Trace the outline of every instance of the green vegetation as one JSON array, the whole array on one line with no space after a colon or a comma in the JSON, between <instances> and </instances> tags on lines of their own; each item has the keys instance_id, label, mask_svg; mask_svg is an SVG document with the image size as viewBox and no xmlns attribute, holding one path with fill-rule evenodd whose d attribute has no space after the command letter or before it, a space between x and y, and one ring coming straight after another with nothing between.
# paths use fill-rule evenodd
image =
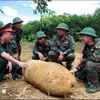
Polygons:
<instances>
[{"instance_id":1,"label":"green vegetation","mask_svg":"<svg viewBox=\"0 0 100 100\"><path fill-rule=\"evenodd\" d=\"M48 9L47 6L48 6L47 2L51 2L53 0L33 0L34 3L38 5L37 6L35 10L33 10L33 14L35 14L40 13L41 17L40 21L41 19L40 24L40 31L42 27L42 25L41 20L42 22L42 17L43 13L50 13L52 11Z\"/></svg>"},{"instance_id":2,"label":"green vegetation","mask_svg":"<svg viewBox=\"0 0 100 100\"><path fill-rule=\"evenodd\" d=\"M38 21L37 20L33 21L30 22L24 25L23 25L22 29L23 27L23 39L28 40L26 41L33 42L35 40L35 36L36 32L40 30L40 25L42 24L41 30L44 31L47 36L47 38L51 39L52 41L52 39L56 33L56 28L58 24L63 22L67 24L68 24L70 32L69 30L69 34L71 34L74 38L76 42L79 41L80 41L80 37L79 33L83 28L91 26L89 27L91 27L95 29L98 36L100 37L100 33L99 35L100 29L100 8L99 8L97 9L96 9L93 15L72 15L65 13L62 15L56 15L55 12L49 13L49 14L47 13L42 16L42 20Z\"/></svg>"}]
</instances>

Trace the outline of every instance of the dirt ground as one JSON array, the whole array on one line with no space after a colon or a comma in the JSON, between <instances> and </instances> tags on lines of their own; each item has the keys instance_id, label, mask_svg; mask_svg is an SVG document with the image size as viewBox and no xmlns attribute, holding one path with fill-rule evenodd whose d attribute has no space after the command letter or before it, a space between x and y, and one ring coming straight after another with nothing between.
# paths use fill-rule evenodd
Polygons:
<instances>
[{"instance_id":1,"label":"dirt ground","mask_svg":"<svg viewBox=\"0 0 100 100\"><path fill-rule=\"evenodd\" d=\"M79 82L79 87L73 94L63 97L57 97L49 95L45 93L44 93L35 87L29 84L24 81L24 78L17 80L13 81L11 78L11 76L9 73L7 76L6 74L6 79L5 81L0 83L0 99L44 99L42 100L49 99L61 100L65 99L63 100L68 99L99 99L100 97L100 92L95 93L93 94L89 94L85 92L85 90L87 86L87 85L77 80L78 84ZM31 43L23 43L22 45L22 49L21 60L25 62L25 61L30 60L32 56L32 52L33 44ZM78 52L75 53L76 56L75 61L73 63L73 68L78 64L81 57L82 57L81 53L76 53ZM6 89L6 94L4 90ZM79 51L81 52L81 50Z\"/></svg>"}]
</instances>

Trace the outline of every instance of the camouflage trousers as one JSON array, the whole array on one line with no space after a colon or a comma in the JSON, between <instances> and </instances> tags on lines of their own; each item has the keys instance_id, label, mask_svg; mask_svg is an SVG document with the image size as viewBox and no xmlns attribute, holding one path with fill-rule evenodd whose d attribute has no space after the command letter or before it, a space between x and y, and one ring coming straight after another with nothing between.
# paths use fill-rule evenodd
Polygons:
<instances>
[{"instance_id":1,"label":"camouflage trousers","mask_svg":"<svg viewBox=\"0 0 100 100\"><path fill-rule=\"evenodd\" d=\"M67 62L66 63L67 69L69 69L69 71L72 67L72 65L71 65L75 58L75 54L73 53L69 53L68 55L64 55L63 61ZM60 54L53 51L50 51L48 55L49 59L49 61L54 62L56 62L62 64L62 62L58 61L58 58Z\"/></svg>"},{"instance_id":2,"label":"camouflage trousers","mask_svg":"<svg viewBox=\"0 0 100 100\"><path fill-rule=\"evenodd\" d=\"M8 63L8 61L1 57L0 58L0 81L4 80L3 79L3 77L4 75L9 73L8 69L6 69L6 67ZM18 65L14 63L12 63L12 71L10 72L14 72L20 75L22 75L22 68Z\"/></svg>"},{"instance_id":3,"label":"camouflage trousers","mask_svg":"<svg viewBox=\"0 0 100 100\"><path fill-rule=\"evenodd\" d=\"M89 87L94 87L92 86L96 87L94 86L99 87L100 75L100 63L96 63L92 61L85 61L87 62L83 62L79 65L80 67L80 68L75 74L75 76L79 79L84 81L88 83Z\"/></svg>"},{"instance_id":4,"label":"camouflage trousers","mask_svg":"<svg viewBox=\"0 0 100 100\"><path fill-rule=\"evenodd\" d=\"M18 53L20 58L21 52L21 44L19 43L17 43L18 49Z\"/></svg>"}]
</instances>

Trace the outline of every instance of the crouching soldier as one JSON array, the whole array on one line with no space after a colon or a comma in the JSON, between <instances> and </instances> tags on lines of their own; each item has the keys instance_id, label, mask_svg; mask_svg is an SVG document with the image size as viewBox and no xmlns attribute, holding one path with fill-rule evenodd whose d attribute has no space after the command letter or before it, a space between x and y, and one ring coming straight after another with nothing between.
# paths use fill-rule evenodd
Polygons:
<instances>
[{"instance_id":1,"label":"crouching soldier","mask_svg":"<svg viewBox=\"0 0 100 100\"><path fill-rule=\"evenodd\" d=\"M36 34L36 38L37 40L34 46L33 50L33 54L32 59L35 59L44 61L48 61L48 53L51 49L51 42L50 41L46 39L46 36L44 32L40 31L39 30Z\"/></svg>"},{"instance_id":2,"label":"crouching soldier","mask_svg":"<svg viewBox=\"0 0 100 100\"><path fill-rule=\"evenodd\" d=\"M57 28L57 34L54 38L53 45L52 43L51 51L49 53L49 61L56 62L62 64L62 61L65 61L66 63L67 69L69 69L69 71L72 67L72 62L74 61L75 57L74 50L75 52L75 44L74 40L72 36L67 34L69 30L68 25L64 23L60 23L56 28Z\"/></svg>"},{"instance_id":3,"label":"crouching soldier","mask_svg":"<svg viewBox=\"0 0 100 100\"><path fill-rule=\"evenodd\" d=\"M86 90L87 93L94 93L98 91L100 91L100 38L97 38L97 37L96 33L94 29L90 27L87 27L83 29L80 33L81 37L82 35L82 40L85 45L83 51L83 56L79 65L74 69L70 71L70 72L74 74L75 72L75 76L79 79L84 81L88 83L88 88Z\"/></svg>"},{"instance_id":4,"label":"crouching soldier","mask_svg":"<svg viewBox=\"0 0 100 100\"><path fill-rule=\"evenodd\" d=\"M13 30L11 28L11 23L6 24L8 25L2 26L2 28L0 28L0 82L3 81L3 76L8 73L10 72L14 72L20 75L22 75L22 68L24 68L28 65L27 64L19 61L15 59L11 56L9 55L7 51L7 47L6 44L12 40L13 34Z\"/></svg>"}]
</instances>

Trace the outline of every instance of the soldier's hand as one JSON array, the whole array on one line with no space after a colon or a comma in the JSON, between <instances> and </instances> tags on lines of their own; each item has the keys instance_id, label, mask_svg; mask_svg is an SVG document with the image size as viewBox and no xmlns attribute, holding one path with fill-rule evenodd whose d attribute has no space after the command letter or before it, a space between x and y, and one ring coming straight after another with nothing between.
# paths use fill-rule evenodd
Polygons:
<instances>
[{"instance_id":1,"label":"soldier's hand","mask_svg":"<svg viewBox=\"0 0 100 100\"><path fill-rule=\"evenodd\" d=\"M20 62L17 64L22 68L26 68L28 65L29 67L29 65L23 62L18 61Z\"/></svg>"},{"instance_id":2,"label":"soldier's hand","mask_svg":"<svg viewBox=\"0 0 100 100\"><path fill-rule=\"evenodd\" d=\"M45 58L42 53L39 52L38 55L40 59L40 60L45 61Z\"/></svg>"},{"instance_id":3,"label":"soldier's hand","mask_svg":"<svg viewBox=\"0 0 100 100\"><path fill-rule=\"evenodd\" d=\"M58 58L58 61L62 61L64 56L63 57L63 53L61 51L60 54Z\"/></svg>"},{"instance_id":4,"label":"soldier's hand","mask_svg":"<svg viewBox=\"0 0 100 100\"><path fill-rule=\"evenodd\" d=\"M12 68L12 63L10 62L8 62L6 69L10 70L8 71L11 72Z\"/></svg>"},{"instance_id":5,"label":"soldier's hand","mask_svg":"<svg viewBox=\"0 0 100 100\"><path fill-rule=\"evenodd\" d=\"M71 74L73 74L78 71L77 70L76 68L71 70L70 69Z\"/></svg>"}]
</instances>

